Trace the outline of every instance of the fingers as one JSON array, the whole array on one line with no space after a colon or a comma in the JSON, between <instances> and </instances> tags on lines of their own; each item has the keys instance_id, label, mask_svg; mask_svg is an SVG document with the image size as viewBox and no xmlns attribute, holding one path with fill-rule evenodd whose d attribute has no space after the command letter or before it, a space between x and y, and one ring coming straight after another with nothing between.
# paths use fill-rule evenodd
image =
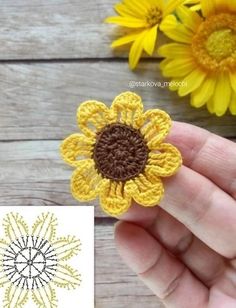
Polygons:
<instances>
[{"instance_id":1,"label":"fingers","mask_svg":"<svg viewBox=\"0 0 236 308\"><path fill-rule=\"evenodd\" d=\"M163 210L160 208L157 218L153 224L148 228L148 232L152 234L166 248L175 255L202 281L209 287L225 272L226 267L224 258L211 249L190 232L185 226Z\"/></svg>"},{"instance_id":2,"label":"fingers","mask_svg":"<svg viewBox=\"0 0 236 308\"><path fill-rule=\"evenodd\" d=\"M197 238L181 223L161 208L160 207L148 208L146 209L140 206L133 204L129 211L123 215L121 219L130 222L134 223L147 229L149 233L155 237L162 245L175 255L202 281L208 286L211 286L215 281L225 270L225 265L224 258L210 248Z\"/></svg>"},{"instance_id":3,"label":"fingers","mask_svg":"<svg viewBox=\"0 0 236 308\"><path fill-rule=\"evenodd\" d=\"M236 227L236 203L229 195L225 193L205 177L188 168L183 166L177 174L171 178L165 179L165 194L160 206L190 229L195 235L213 249L224 256L230 258L236 257L236 247L235 243Z\"/></svg>"},{"instance_id":4,"label":"fingers","mask_svg":"<svg viewBox=\"0 0 236 308\"><path fill-rule=\"evenodd\" d=\"M191 273L181 262L171 255L146 231L140 227L126 222L122 222L117 224L115 231L115 239L118 250L126 263L131 267L154 293L169 307L180 308L189 308L189 303L191 303L191 308L206 307L208 298L208 289L194 277Z\"/></svg>"},{"instance_id":5,"label":"fingers","mask_svg":"<svg viewBox=\"0 0 236 308\"><path fill-rule=\"evenodd\" d=\"M220 187L231 195L236 199L236 145L235 143L213 134L203 129L188 124L175 122L168 140L169 141L178 147L183 156L184 164L190 168L200 173L210 179Z\"/></svg>"}]
</instances>

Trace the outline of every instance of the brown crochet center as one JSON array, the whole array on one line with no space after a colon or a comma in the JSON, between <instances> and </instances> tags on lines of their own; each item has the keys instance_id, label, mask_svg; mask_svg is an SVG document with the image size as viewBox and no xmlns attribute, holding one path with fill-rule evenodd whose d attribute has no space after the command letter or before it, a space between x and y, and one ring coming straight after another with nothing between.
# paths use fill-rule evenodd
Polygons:
<instances>
[{"instance_id":1,"label":"brown crochet center","mask_svg":"<svg viewBox=\"0 0 236 308\"><path fill-rule=\"evenodd\" d=\"M103 177L116 181L126 181L135 177L139 174L143 172L147 162L149 150L143 137L139 131L125 124L116 123L105 126L97 135L97 139L93 151L93 159L94 159L96 168Z\"/></svg>"}]
</instances>

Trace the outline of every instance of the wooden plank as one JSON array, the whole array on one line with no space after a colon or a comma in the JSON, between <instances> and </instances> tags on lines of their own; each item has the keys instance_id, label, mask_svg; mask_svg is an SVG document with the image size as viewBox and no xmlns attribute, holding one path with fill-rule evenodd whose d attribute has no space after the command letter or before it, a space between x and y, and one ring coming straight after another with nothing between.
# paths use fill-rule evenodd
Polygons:
<instances>
[{"instance_id":1,"label":"wooden plank","mask_svg":"<svg viewBox=\"0 0 236 308\"><path fill-rule=\"evenodd\" d=\"M95 205L95 217L102 217L107 216L101 211L98 200L88 203L79 203L70 195L70 179L73 169L66 165L59 156L59 141L18 141L14 142L0 142L0 206L45 206L56 205L60 206L75 205Z\"/></svg>"},{"instance_id":2,"label":"wooden plank","mask_svg":"<svg viewBox=\"0 0 236 308\"><path fill-rule=\"evenodd\" d=\"M81 0L33 0L1 0L0 21L0 42L0 60L21 59L50 59L73 58L100 58L127 57L127 48L122 48L114 52L110 47L111 42L115 39L129 32L114 25L103 24L104 19L109 16L114 15L113 6L117 1L115 0L89 0L85 1ZM164 41L162 35L160 41Z\"/></svg>"},{"instance_id":3,"label":"wooden plank","mask_svg":"<svg viewBox=\"0 0 236 308\"><path fill-rule=\"evenodd\" d=\"M209 114L205 108L199 109L192 108L189 104L189 98L178 98L177 94L169 91L163 84L164 80L157 68L157 63L146 62L141 64L139 69L135 74L129 70L126 62L107 62L101 61L89 62L50 63L18 64L0 64L0 71L0 140L10 140L61 139L77 130L76 119L76 110L80 102L90 99L95 99L110 103L116 95L123 91L133 90L142 95L146 108L158 108L166 110L175 120L188 122L208 129L223 136L230 137L236 136L236 117L228 115L218 118ZM145 82L150 85L141 84L138 88L136 84L132 89L133 82Z\"/></svg>"},{"instance_id":4,"label":"wooden plank","mask_svg":"<svg viewBox=\"0 0 236 308\"><path fill-rule=\"evenodd\" d=\"M44 206L56 205L60 206L73 205L95 205L97 218L106 215L101 211L97 200L93 202L78 203L71 195L70 190L70 179L73 169L66 165L61 159L59 155L59 141L19 141L15 142L0 142L0 150L0 206L29 206L33 205Z\"/></svg>"},{"instance_id":5,"label":"wooden plank","mask_svg":"<svg viewBox=\"0 0 236 308\"><path fill-rule=\"evenodd\" d=\"M96 279L96 308L122 308L126 307L133 308L162 308L164 307L158 299L152 293L132 272L123 262L117 252L114 244L113 235L113 226L109 226L97 225L95 235L96 233L95 247L96 245Z\"/></svg>"}]
</instances>

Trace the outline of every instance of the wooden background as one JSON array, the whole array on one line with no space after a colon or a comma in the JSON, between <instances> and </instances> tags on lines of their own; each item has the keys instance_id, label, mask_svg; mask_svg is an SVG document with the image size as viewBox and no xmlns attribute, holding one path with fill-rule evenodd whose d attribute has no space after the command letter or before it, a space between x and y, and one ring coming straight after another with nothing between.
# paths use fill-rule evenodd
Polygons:
<instances>
[{"instance_id":1,"label":"wooden background","mask_svg":"<svg viewBox=\"0 0 236 308\"><path fill-rule=\"evenodd\" d=\"M102 22L105 17L112 14L112 6L116 0L0 0L0 202L1 206L23 206L78 205L69 193L69 181L72 170L61 161L57 150L61 140L77 130L75 113L79 103L90 98L102 100L109 104L116 95L123 91L130 90L129 81L164 81L158 70L159 59L153 60L145 59L135 73L129 71L125 52L120 50L113 53L109 47L111 40L119 36L122 31L110 25L104 25ZM113 241L113 228L114 220L104 216L96 200L96 307L101 308L155 308L162 306L152 294L133 274L122 262L115 249ZM188 122L205 128L233 140L236 136L236 117L227 115L221 119L209 115L204 108L199 111L188 106L188 99L179 99L176 95L163 88L146 88L133 89L142 96L147 108L162 108L171 114L173 119Z\"/></svg>"}]
</instances>

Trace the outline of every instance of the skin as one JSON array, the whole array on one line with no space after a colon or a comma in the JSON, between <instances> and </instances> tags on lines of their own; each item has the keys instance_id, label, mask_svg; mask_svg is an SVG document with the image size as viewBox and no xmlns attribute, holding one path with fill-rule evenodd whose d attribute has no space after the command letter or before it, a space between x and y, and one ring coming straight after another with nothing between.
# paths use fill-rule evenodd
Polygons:
<instances>
[{"instance_id":1,"label":"skin","mask_svg":"<svg viewBox=\"0 0 236 308\"><path fill-rule=\"evenodd\" d=\"M236 144L202 129L188 124L175 123L167 141L178 147L181 152L184 164L175 176L164 179L165 195L159 206L147 208L134 204L115 226L115 242L118 250L125 262L168 308L232 308L236 308Z\"/></svg>"}]
</instances>

